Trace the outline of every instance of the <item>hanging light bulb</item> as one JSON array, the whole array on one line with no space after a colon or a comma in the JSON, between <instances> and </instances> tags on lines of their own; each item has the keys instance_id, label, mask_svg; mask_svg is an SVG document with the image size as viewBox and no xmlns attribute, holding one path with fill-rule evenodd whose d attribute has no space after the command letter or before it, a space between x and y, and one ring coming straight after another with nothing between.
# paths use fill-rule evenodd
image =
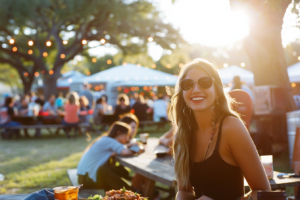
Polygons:
<instances>
[{"instance_id":1,"label":"hanging light bulb","mask_svg":"<svg viewBox=\"0 0 300 200\"><path fill-rule=\"evenodd\" d=\"M63 59L65 58L65 54L61 54L60 56L62 60Z\"/></svg>"},{"instance_id":2,"label":"hanging light bulb","mask_svg":"<svg viewBox=\"0 0 300 200\"><path fill-rule=\"evenodd\" d=\"M47 51L46 53L45 51L43 54L43 57L47 57L48 55Z\"/></svg>"},{"instance_id":3,"label":"hanging light bulb","mask_svg":"<svg viewBox=\"0 0 300 200\"><path fill-rule=\"evenodd\" d=\"M148 37L148 42L153 42L154 38L153 40L153 37Z\"/></svg>"},{"instance_id":4,"label":"hanging light bulb","mask_svg":"<svg viewBox=\"0 0 300 200\"><path fill-rule=\"evenodd\" d=\"M15 42L15 41L12 37L9 41L10 44L14 44Z\"/></svg>"},{"instance_id":5,"label":"hanging light bulb","mask_svg":"<svg viewBox=\"0 0 300 200\"><path fill-rule=\"evenodd\" d=\"M14 52L15 52L19 49L17 47L13 47L12 50Z\"/></svg>"},{"instance_id":6,"label":"hanging light bulb","mask_svg":"<svg viewBox=\"0 0 300 200\"><path fill-rule=\"evenodd\" d=\"M87 40L83 39L85 40L82 40L82 45L86 45L87 44Z\"/></svg>"},{"instance_id":7,"label":"hanging light bulb","mask_svg":"<svg viewBox=\"0 0 300 200\"><path fill-rule=\"evenodd\" d=\"M67 40L63 40L63 44L66 45L68 44L68 41Z\"/></svg>"},{"instance_id":8,"label":"hanging light bulb","mask_svg":"<svg viewBox=\"0 0 300 200\"><path fill-rule=\"evenodd\" d=\"M34 44L35 43L31 40L29 40L28 43L29 46L33 46Z\"/></svg>"},{"instance_id":9,"label":"hanging light bulb","mask_svg":"<svg viewBox=\"0 0 300 200\"><path fill-rule=\"evenodd\" d=\"M95 58L93 58L92 61L94 63L96 63L97 59Z\"/></svg>"},{"instance_id":10,"label":"hanging light bulb","mask_svg":"<svg viewBox=\"0 0 300 200\"><path fill-rule=\"evenodd\" d=\"M112 64L112 60L108 59L110 60L107 60L107 64L110 64L108 65Z\"/></svg>"},{"instance_id":11,"label":"hanging light bulb","mask_svg":"<svg viewBox=\"0 0 300 200\"><path fill-rule=\"evenodd\" d=\"M48 40L46 43L46 46L49 47L52 45L52 42Z\"/></svg>"},{"instance_id":12,"label":"hanging light bulb","mask_svg":"<svg viewBox=\"0 0 300 200\"><path fill-rule=\"evenodd\" d=\"M102 45L106 43L106 41L103 37L101 40L100 38L100 42Z\"/></svg>"},{"instance_id":13,"label":"hanging light bulb","mask_svg":"<svg viewBox=\"0 0 300 200\"><path fill-rule=\"evenodd\" d=\"M30 55L33 54L33 50L29 49L31 50L28 50L28 54Z\"/></svg>"}]
</instances>

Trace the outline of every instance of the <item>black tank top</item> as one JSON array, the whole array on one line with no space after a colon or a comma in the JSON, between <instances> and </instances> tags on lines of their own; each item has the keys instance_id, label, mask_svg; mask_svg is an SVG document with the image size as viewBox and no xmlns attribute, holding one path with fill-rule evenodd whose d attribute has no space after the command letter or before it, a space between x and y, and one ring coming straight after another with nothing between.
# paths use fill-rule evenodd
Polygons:
<instances>
[{"instance_id":1,"label":"black tank top","mask_svg":"<svg viewBox=\"0 0 300 200\"><path fill-rule=\"evenodd\" d=\"M226 116L220 121L220 126L217 137L217 142L213 154L204 161L200 162L192 162L190 166L190 182L195 192L196 198L201 198L203 190L204 195L209 197L215 200L235 200L240 197L244 195L244 178L242 173L239 167L234 166L227 163L221 158L218 150L222 134L222 126L224 119L228 116Z\"/></svg>"}]
</instances>

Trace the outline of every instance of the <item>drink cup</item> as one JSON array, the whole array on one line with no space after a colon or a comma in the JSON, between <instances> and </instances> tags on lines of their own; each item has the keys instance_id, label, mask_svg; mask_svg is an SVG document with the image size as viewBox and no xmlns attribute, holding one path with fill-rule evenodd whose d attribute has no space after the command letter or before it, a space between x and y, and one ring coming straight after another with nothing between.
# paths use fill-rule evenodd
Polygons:
<instances>
[{"instance_id":1,"label":"drink cup","mask_svg":"<svg viewBox=\"0 0 300 200\"><path fill-rule=\"evenodd\" d=\"M261 156L260 159L261 157L261 162L264 168L268 179L273 179L273 159L272 155L269 155L265 156Z\"/></svg>"},{"instance_id":2,"label":"drink cup","mask_svg":"<svg viewBox=\"0 0 300 200\"><path fill-rule=\"evenodd\" d=\"M54 190L55 200L78 200L78 192L79 188L74 186L60 186L62 187L58 187L54 188Z\"/></svg>"},{"instance_id":3,"label":"drink cup","mask_svg":"<svg viewBox=\"0 0 300 200\"><path fill-rule=\"evenodd\" d=\"M147 133L141 133L140 136L140 140L143 144L147 144L147 140L149 136L149 134Z\"/></svg>"}]
</instances>

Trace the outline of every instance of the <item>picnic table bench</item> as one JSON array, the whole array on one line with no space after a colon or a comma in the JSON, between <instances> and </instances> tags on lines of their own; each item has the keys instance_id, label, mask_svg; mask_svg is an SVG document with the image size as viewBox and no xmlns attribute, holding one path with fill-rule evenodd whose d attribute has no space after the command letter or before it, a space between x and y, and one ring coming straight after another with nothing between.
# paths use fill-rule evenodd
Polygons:
<instances>
[{"instance_id":1,"label":"picnic table bench","mask_svg":"<svg viewBox=\"0 0 300 200\"><path fill-rule=\"evenodd\" d=\"M70 127L62 124L35 124L33 125L28 125L10 126L6 126L4 127L0 126L0 134L3 129L6 130L15 130L32 129L46 129L52 134L51 128L55 128L56 130L55 134L56 133L57 135L60 129ZM90 127L90 124L88 123L79 123L77 126L80 128L85 128Z\"/></svg>"}]
</instances>

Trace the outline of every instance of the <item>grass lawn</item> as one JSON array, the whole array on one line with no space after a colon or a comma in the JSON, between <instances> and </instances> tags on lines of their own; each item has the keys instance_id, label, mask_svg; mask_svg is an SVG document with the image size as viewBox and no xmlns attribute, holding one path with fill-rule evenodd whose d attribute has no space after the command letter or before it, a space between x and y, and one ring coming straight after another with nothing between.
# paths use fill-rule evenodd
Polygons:
<instances>
[{"instance_id":1,"label":"grass lawn","mask_svg":"<svg viewBox=\"0 0 300 200\"><path fill-rule=\"evenodd\" d=\"M3 174L5 177L4 181L0 182L0 194L23 194L30 193L45 188L52 188L57 186L70 185L70 182L67 173L67 169L76 168L84 150L90 142L99 135L93 134L80 136L75 139L67 139L61 130L60 135L49 135L47 131L42 133L42 137L37 139L33 138L22 138L18 140L0 140L0 174ZM171 127L166 126L157 132L155 127L145 127L143 131L150 133L150 137L159 137ZM34 135L34 129L30 134Z\"/></svg>"},{"instance_id":2,"label":"grass lawn","mask_svg":"<svg viewBox=\"0 0 300 200\"><path fill-rule=\"evenodd\" d=\"M31 138L24 138L17 140L0 140L0 174L3 174L5 177L4 181L0 182L0 194L24 194L33 192L45 188L52 188L56 186L69 185L71 184L68 178L66 169L76 168L85 148L92 140L99 135L94 134L90 134L90 136L83 135L75 139L67 139L61 130L60 135L51 135L46 131L42 133L42 137L37 139ZM289 166L288 148L284 153L274 158L274 170L285 172L292 172ZM157 132L155 127L145 127L144 132L150 133L150 137L159 137L170 128L166 125L165 128L161 129ZM288 188L287 193L292 196L293 193L293 188Z\"/></svg>"}]
</instances>

